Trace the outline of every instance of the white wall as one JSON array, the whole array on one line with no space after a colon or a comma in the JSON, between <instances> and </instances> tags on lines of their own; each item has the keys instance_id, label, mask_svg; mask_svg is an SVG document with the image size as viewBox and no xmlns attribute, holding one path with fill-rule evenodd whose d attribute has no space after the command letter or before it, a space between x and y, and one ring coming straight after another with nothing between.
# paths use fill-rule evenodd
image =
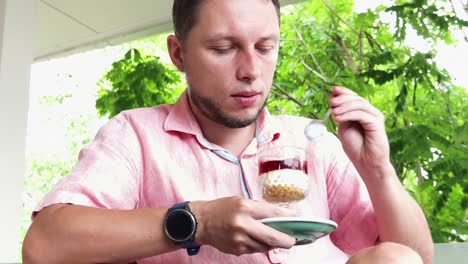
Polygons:
<instances>
[{"instance_id":1,"label":"white wall","mask_svg":"<svg viewBox=\"0 0 468 264\"><path fill-rule=\"evenodd\" d=\"M29 96L30 69L32 61L34 32L33 27L34 15L33 0L0 0L0 237L0 263L13 263L18 261L19 257L20 229L20 220L22 204L23 176L25 169L25 143Z\"/></svg>"}]
</instances>

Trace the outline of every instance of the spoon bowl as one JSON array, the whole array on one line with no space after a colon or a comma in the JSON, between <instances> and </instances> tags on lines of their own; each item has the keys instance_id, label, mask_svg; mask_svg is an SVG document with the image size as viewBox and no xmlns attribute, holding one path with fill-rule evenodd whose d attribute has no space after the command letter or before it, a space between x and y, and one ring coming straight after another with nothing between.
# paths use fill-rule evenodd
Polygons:
<instances>
[{"instance_id":1,"label":"spoon bowl","mask_svg":"<svg viewBox=\"0 0 468 264\"><path fill-rule=\"evenodd\" d=\"M310 141L312 141L317 138L324 135L326 132L327 134L327 129L325 124L331 114L332 110L333 109L328 109L328 110L325 115L322 119L312 119L306 127L305 126L304 133L305 137Z\"/></svg>"}]
</instances>

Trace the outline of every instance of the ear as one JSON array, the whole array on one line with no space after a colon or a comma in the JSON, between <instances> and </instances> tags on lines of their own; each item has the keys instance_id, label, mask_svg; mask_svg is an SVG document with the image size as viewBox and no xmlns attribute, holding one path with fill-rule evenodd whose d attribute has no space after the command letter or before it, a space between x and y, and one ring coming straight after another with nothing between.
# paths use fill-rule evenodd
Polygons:
<instances>
[{"instance_id":1,"label":"ear","mask_svg":"<svg viewBox=\"0 0 468 264\"><path fill-rule=\"evenodd\" d=\"M169 35L167 39L167 45L169 54L172 61L175 66L177 67L179 71L184 72L183 52L181 43L178 38L174 35Z\"/></svg>"}]
</instances>

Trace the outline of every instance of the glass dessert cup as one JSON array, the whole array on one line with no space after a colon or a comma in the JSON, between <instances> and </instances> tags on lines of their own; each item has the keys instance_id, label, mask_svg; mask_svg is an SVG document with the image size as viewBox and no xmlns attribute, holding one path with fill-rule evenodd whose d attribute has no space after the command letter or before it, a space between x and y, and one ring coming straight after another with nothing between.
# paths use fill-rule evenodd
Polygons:
<instances>
[{"instance_id":1,"label":"glass dessert cup","mask_svg":"<svg viewBox=\"0 0 468 264\"><path fill-rule=\"evenodd\" d=\"M262 149L257 154L259 170L259 190L263 200L285 207L289 207L305 199L309 193L310 185L305 150L301 148L292 146L275 146ZM296 216L294 217L276 217L261 219L261 222L277 230L296 238L296 246L313 243L318 239L329 234L337 228L337 224L331 220Z\"/></svg>"},{"instance_id":2,"label":"glass dessert cup","mask_svg":"<svg viewBox=\"0 0 468 264\"><path fill-rule=\"evenodd\" d=\"M259 173L259 184L261 195L265 201L278 204L287 208L292 204L304 200L308 194L309 188L309 178L307 174L307 165L305 157L305 150L301 148L292 146L276 146L265 148L259 151L258 155Z\"/></svg>"}]
</instances>

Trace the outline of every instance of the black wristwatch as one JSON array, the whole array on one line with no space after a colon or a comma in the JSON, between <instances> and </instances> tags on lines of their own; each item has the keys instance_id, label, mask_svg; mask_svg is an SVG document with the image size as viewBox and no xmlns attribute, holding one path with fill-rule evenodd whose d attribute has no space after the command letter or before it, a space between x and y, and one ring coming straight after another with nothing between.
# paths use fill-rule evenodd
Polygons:
<instances>
[{"instance_id":1,"label":"black wristwatch","mask_svg":"<svg viewBox=\"0 0 468 264\"><path fill-rule=\"evenodd\" d=\"M189 206L188 200L187 202L176 204L169 208L166 216L164 222L164 231L167 236L176 246L187 249L187 253L191 256L196 255L199 251L200 247L195 241L195 236L197 229L197 221Z\"/></svg>"}]
</instances>

